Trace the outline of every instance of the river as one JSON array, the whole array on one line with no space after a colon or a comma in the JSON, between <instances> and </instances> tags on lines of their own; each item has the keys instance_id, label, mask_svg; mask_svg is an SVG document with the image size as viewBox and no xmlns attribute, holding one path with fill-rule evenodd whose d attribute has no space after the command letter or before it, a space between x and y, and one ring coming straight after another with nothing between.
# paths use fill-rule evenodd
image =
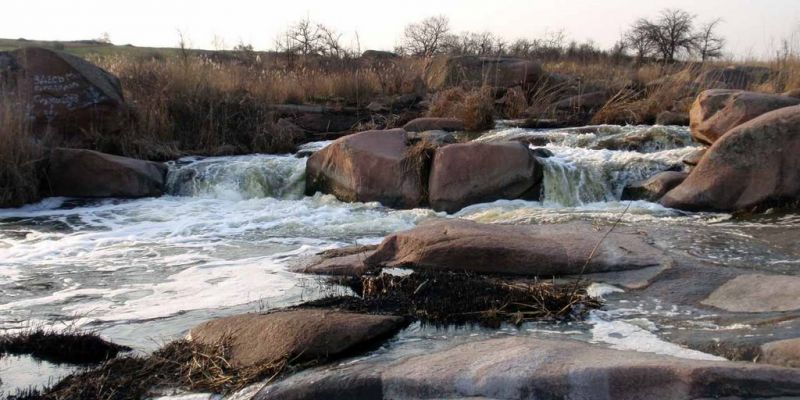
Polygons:
<instances>
[{"instance_id":1,"label":"river","mask_svg":"<svg viewBox=\"0 0 800 400\"><path fill-rule=\"evenodd\" d=\"M111 199L94 201L54 198L20 208L0 210L0 331L8 333L37 327L92 330L115 342L133 347L138 352L147 352L185 333L190 327L213 317L287 306L324 295L331 289L321 287L319 279L289 272L286 265L296 257L346 245L378 243L388 233L409 228L430 218L464 218L486 223L543 224L580 220L611 223L629 204L619 200L624 186L664 170L682 168L681 158L695 150L686 127L637 126L631 127L607 126L549 130L509 128L501 126L476 140L489 141L530 138L543 142L554 155L546 159L542 202L514 200L475 205L449 216L426 209L392 210L375 203L346 204L329 195L303 196L305 158L288 155L254 155L210 158L192 157L169 163L169 194L160 198L131 200ZM795 260L759 249L747 240L748 230L763 224L799 226L800 217L778 215L766 221L734 221L728 214L678 212L647 201L634 201L622 219L623 223L676 227L685 234L670 239L672 247L712 261L738 263L764 262L778 269L797 268ZM414 352L443 339L505 334L566 335L615 347L697 358L716 357L666 343L655 334L660 320L624 311L624 307L610 303L606 310L594 312L588 321L568 325L530 324L520 329L506 327L496 332L473 327L444 330L413 325L386 347L400 346ZM16 388L47 383L71 369L19 358L0 359L0 390L8 392ZM328 142L306 144L303 150L317 150ZM597 293L611 293L616 289L594 285ZM635 142L636 152L625 146Z\"/></svg>"}]
</instances>

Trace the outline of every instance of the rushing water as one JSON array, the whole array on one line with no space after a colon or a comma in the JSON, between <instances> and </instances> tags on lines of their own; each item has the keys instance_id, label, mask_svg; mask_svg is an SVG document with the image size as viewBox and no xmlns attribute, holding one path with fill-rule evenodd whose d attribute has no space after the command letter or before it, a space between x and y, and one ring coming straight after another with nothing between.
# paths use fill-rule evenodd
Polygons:
<instances>
[{"instance_id":1,"label":"rushing water","mask_svg":"<svg viewBox=\"0 0 800 400\"><path fill-rule=\"evenodd\" d=\"M575 220L614 221L629 204L618 201L625 185L664 170L681 168L681 158L694 150L686 129L678 127L599 127L541 131L499 128L478 139L488 141L530 139L554 153L545 162L543 201L503 201L474 205L450 216L426 209L391 210L374 203L345 204L328 195L303 196L305 159L291 155L261 155L181 159L169 166L169 195L154 199L82 201L55 197L23 208L0 210L0 331L11 332L35 327L91 329L144 353L185 332L190 327L211 317L291 305L321 295L318 280L287 271L287 263L297 256L343 245L375 243L391 232L410 228L427 219L459 217L489 223L538 224ZM490 332L466 328L441 332L413 325L394 343L416 351L441 338L504 334L568 335L617 347L699 358L711 357L660 341L638 316L628 321L624 312L595 313L590 320L571 326L532 325L525 329ZM705 227L711 223L734 234L745 234L743 226L762 226L758 220L742 224L728 222L728 215L677 212L646 201L632 202L624 222L686 226L687 235L675 239L675 245L708 259L729 257L738 262L769 261L780 267L793 262L779 254L768 254L749 243L718 245ZM0 367L1 390L10 390L32 371L10 372L7 358ZM328 143L309 144L305 149L316 150ZM790 217L785 224L798 224Z\"/></svg>"}]
</instances>

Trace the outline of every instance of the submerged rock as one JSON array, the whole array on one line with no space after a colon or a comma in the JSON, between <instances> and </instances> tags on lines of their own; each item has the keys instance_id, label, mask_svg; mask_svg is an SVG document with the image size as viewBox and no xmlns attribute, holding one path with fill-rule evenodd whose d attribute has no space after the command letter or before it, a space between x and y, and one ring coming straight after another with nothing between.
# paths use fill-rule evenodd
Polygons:
<instances>
[{"instance_id":1,"label":"submerged rock","mask_svg":"<svg viewBox=\"0 0 800 400\"><path fill-rule=\"evenodd\" d=\"M646 180L634 183L626 187L622 194L622 200L638 200L657 201L665 194L685 180L689 173L674 171L664 171Z\"/></svg>"},{"instance_id":2,"label":"submerged rock","mask_svg":"<svg viewBox=\"0 0 800 400\"><path fill-rule=\"evenodd\" d=\"M125 197L132 198L154 196L159 196L164 193L167 168L164 164L111 155L89 150L77 149L57 148L52 150L48 159L47 180L46 187L48 187L51 195L55 196L100 198L105 197Z\"/></svg>"},{"instance_id":3,"label":"submerged rock","mask_svg":"<svg viewBox=\"0 0 800 400\"><path fill-rule=\"evenodd\" d=\"M89 62L67 53L42 48L28 47L9 52L0 52L0 95L9 99L17 99L28 106L29 117L33 123L33 129L36 134L54 133L77 144L83 140L82 132L94 132L102 134L115 133L122 129L128 117L128 108L124 101L122 88L117 77Z\"/></svg>"},{"instance_id":4,"label":"submerged rock","mask_svg":"<svg viewBox=\"0 0 800 400\"><path fill-rule=\"evenodd\" d=\"M540 276L546 277L578 274L583 271L589 273L637 269L661 265L666 259L663 253L647 243L643 235L629 230L617 229L602 240L606 230L596 229L589 224L575 223L552 225L516 226L481 224L465 220L445 220L424 224L410 230L389 235L365 262L370 268L387 267L407 267L417 269L436 269L482 273ZM587 261L598 243L598 247L589 263Z\"/></svg>"},{"instance_id":5,"label":"submerged rock","mask_svg":"<svg viewBox=\"0 0 800 400\"><path fill-rule=\"evenodd\" d=\"M376 201L390 207L399 208L412 208L420 206L424 201L422 174L423 166L408 158L409 147L405 130L400 129L381 131L367 131L343 137L308 158L306 170L306 194L313 194L317 191L332 194L342 201L351 202L369 202Z\"/></svg>"},{"instance_id":6,"label":"submerged rock","mask_svg":"<svg viewBox=\"0 0 800 400\"><path fill-rule=\"evenodd\" d=\"M540 184L543 178L543 172L533 152L524 144L518 142L502 143L487 143L474 142L462 144L454 144L441 148L436 151L431 169L428 192L430 205L435 210L440 211L455 212L468 205L502 199L516 199L521 198L538 200L541 192Z\"/></svg>"},{"instance_id":7,"label":"submerged rock","mask_svg":"<svg viewBox=\"0 0 800 400\"><path fill-rule=\"evenodd\" d=\"M466 398L519 399L527 398L604 399L671 399L737 397L771 397L800 395L800 370L743 363L689 360L647 353L613 350L571 340L549 340L530 337L514 337L475 341L432 353L405 357L392 362L369 360L305 372L264 388L256 395L254 399L423 399Z\"/></svg>"},{"instance_id":8,"label":"submerged rock","mask_svg":"<svg viewBox=\"0 0 800 400\"><path fill-rule=\"evenodd\" d=\"M712 144L731 129L770 111L800 104L800 99L780 95L734 90L717 89L704 91L698 97L690 110L690 126L693 137L698 141L708 145Z\"/></svg>"},{"instance_id":9,"label":"submerged rock","mask_svg":"<svg viewBox=\"0 0 800 400\"><path fill-rule=\"evenodd\" d=\"M687 210L712 210L733 211L749 209L772 202L793 201L800 199L800 160L797 156L800 152L800 106L792 106L767 113L731 130L709 148L707 152L685 181L663 197L661 203L668 207Z\"/></svg>"},{"instance_id":10,"label":"submerged rock","mask_svg":"<svg viewBox=\"0 0 800 400\"><path fill-rule=\"evenodd\" d=\"M321 275L352 276L360 276L370 270L364 263L365 259L373 254L377 246L355 246L326 251L316 255L308 259L301 259L295 267L291 268L294 272Z\"/></svg>"},{"instance_id":11,"label":"submerged rock","mask_svg":"<svg viewBox=\"0 0 800 400\"><path fill-rule=\"evenodd\" d=\"M235 367L242 367L280 362L288 360L299 361L313 361L326 360L365 345L394 333L403 327L405 319L392 316L368 315L322 310L303 309L303 310L274 312L269 314L247 314L213 320L193 328L189 334L190 340L207 345L215 345L227 340L230 347L230 360Z\"/></svg>"},{"instance_id":12,"label":"submerged rock","mask_svg":"<svg viewBox=\"0 0 800 400\"><path fill-rule=\"evenodd\" d=\"M792 276L752 274L754 275L741 275L729 281L710 294L708 298L702 301L702 304L733 312L771 312L800 310L800 277Z\"/></svg>"},{"instance_id":13,"label":"submerged rock","mask_svg":"<svg viewBox=\"0 0 800 400\"><path fill-rule=\"evenodd\" d=\"M690 124L690 118L688 113L684 112L665 111L658 114L656 118L656 125L675 126L686 126Z\"/></svg>"},{"instance_id":14,"label":"submerged rock","mask_svg":"<svg viewBox=\"0 0 800 400\"><path fill-rule=\"evenodd\" d=\"M423 117L425 118L418 118L411 121L404 125L403 129L408 132L442 131L451 132L464 131L465 129L463 120L451 118Z\"/></svg>"}]
</instances>

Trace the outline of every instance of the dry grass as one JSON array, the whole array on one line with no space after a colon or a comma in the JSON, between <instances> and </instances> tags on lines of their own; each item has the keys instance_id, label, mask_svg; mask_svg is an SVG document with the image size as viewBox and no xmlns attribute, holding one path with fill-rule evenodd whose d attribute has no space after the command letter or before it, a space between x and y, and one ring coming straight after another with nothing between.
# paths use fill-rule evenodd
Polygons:
<instances>
[{"instance_id":1,"label":"dry grass","mask_svg":"<svg viewBox=\"0 0 800 400\"><path fill-rule=\"evenodd\" d=\"M39 200L39 189L41 162L43 152L42 148L29 133L29 126L23 118L23 114L18 105L9 99L0 99L0 207L12 207Z\"/></svg>"},{"instance_id":2,"label":"dry grass","mask_svg":"<svg viewBox=\"0 0 800 400\"><path fill-rule=\"evenodd\" d=\"M599 307L601 302L588 296L583 285L560 285L542 281L511 280L462 272L416 271L408 276L396 276L385 274L374 276L367 275L360 278L349 278L344 283L362 297L341 297L324 299L303 305L305 307L335 307L356 312L381 313L405 316L438 326L476 324L497 328L503 322L519 325L525 322L540 320L559 321L582 318L590 309Z\"/></svg>"},{"instance_id":3,"label":"dry grass","mask_svg":"<svg viewBox=\"0 0 800 400\"><path fill-rule=\"evenodd\" d=\"M377 97L418 92L422 66L417 60L405 59L386 64L364 64L357 60L342 60L332 64L313 62L293 64L292 68L276 60L241 62L234 60L217 61L198 56L149 58L110 56L91 60L120 78L127 100L132 106L135 119L131 131L110 143L97 143L96 148L118 154L151 159L171 159L178 153L213 154L223 147L231 148L234 153L280 153L292 151L303 138L276 125L279 116L270 107L275 104L323 104L331 106L364 106Z\"/></svg>"},{"instance_id":4,"label":"dry grass","mask_svg":"<svg viewBox=\"0 0 800 400\"><path fill-rule=\"evenodd\" d=\"M434 95L427 116L432 117L455 118L462 120L467 131L476 132L491 129L494 125L494 98L492 94L491 88L485 87L466 89L456 87L444 90Z\"/></svg>"},{"instance_id":5,"label":"dry grass","mask_svg":"<svg viewBox=\"0 0 800 400\"><path fill-rule=\"evenodd\" d=\"M71 375L34 397L43 400L94 400L98 399L137 400L148 397L155 388L177 388L197 392L208 392L226 394L266 379L274 378L286 369L290 361L287 357L279 362L242 367L236 367L231 363L229 340L224 339L213 345L205 345L185 340L180 340L169 344L148 357L125 357L112 359L99 367Z\"/></svg>"},{"instance_id":6,"label":"dry grass","mask_svg":"<svg viewBox=\"0 0 800 400\"><path fill-rule=\"evenodd\" d=\"M36 358L54 363L91 364L102 362L115 357L121 352L131 351L130 348L105 341L97 335L90 332L79 332L75 331L55 332L42 329L36 329L31 331L7 336L0 337L0 353L19 355L23 354L30 355Z\"/></svg>"}]
</instances>

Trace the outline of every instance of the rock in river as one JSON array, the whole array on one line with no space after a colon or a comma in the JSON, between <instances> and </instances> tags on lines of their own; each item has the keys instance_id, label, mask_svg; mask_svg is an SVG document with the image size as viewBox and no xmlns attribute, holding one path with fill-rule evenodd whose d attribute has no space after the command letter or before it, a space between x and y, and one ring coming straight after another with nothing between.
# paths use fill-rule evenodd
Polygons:
<instances>
[{"instance_id":1,"label":"rock in river","mask_svg":"<svg viewBox=\"0 0 800 400\"><path fill-rule=\"evenodd\" d=\"M533 152L525 144L517 142L503 143L485 143L473 142L469 143L448 145L437 150L431 168L429 184L429 201L432 208L438 211L455 212L468 205L502 199L516 199L521 198L538 200L540 196L543 171Z\"/></svg>"},{"instance_id":2,"label":"rock in river","mask_svg":"<svg viewBox=\"0 0 800 400\"><path fill-rule=\"evenodd\" d=\"M404 125L403 129L408 132L441 131L451 132L464 131L464 122L459 119L453 118L445 118L426 117L422 118L417 118Z\"/></svg>"},{"instance_id":3,"label":"rock in river","mask_svg":"<svg viewBox=\"0 0 800 400\"><path fill-rule=\"evenodd\" d=\"M685 180L688 174L684 172L672 171L664 171L644 181L633 183L625 188L622 195L622 200L639 200L656 201L669 191Z\"/></svg>"},{"instance_id":4,"label":"rock in river","mask_svg":"<svg viewBox=\"0 0 800 400\"><path fill-rule=\"evenodd\" d=\"M405 323L403 318L391 316L368 315L322 310L309 310L282 311L265 314L246 314L209 321L192 329L189 335L191 340L208 345L218 344L223 340L230 340L232 362L238 367L243 367L292 359L299 361L326 360L397 332Z\"/></svg>"},{"instance_id":5,"label":"rock in river","mask_svg":"<svg viewBox=\"0 0 800 400\"><path fill-rule=\"evenodd\" d=\"M376 201L390 207L399 208L412 208L420 206L424 201L422 173L423 166L408 160L409 147L406 133L402 128L382 131L370 131L358 133L341 138L308 158L306 170L306 193L312 194L318 191L335 195L340 200L350 202L369 202Z\"/></svg>"},{"instance_id":6,"label":"rock in river","mask_svg":"<svg viewBox=\"0 0 800 400\"><path fill-rule=\"evenodd\" d=\"M154 196L160 196L164 193L167 167L161 163L139 160L107 154L89 150L61 148L55 148L50 153L45 186L49 188L50 195L57 196L101 198L105 197L125 197L132 198Z\"/></svg>"},{"instance_id":7,"label":"rock in river","mask_svg":"<svg viewBox=\"0 0 800 400\"><path fill-rule=\"evenodd\" d=\"M477 223L465 220L443 220L424 224L410 230L393 234L386 238L372 255L366 258L365 264L371 268L386 267L405 267L520 275L553 276L579 274L593 250L606 231L584 223L572 223L553 225L513 226ZM603 240L586 268L586 273L628 270L657 266L668 261L663 253L645 242L645 236L629 229L617 228Z\"/></svg>"}]
</instances>

